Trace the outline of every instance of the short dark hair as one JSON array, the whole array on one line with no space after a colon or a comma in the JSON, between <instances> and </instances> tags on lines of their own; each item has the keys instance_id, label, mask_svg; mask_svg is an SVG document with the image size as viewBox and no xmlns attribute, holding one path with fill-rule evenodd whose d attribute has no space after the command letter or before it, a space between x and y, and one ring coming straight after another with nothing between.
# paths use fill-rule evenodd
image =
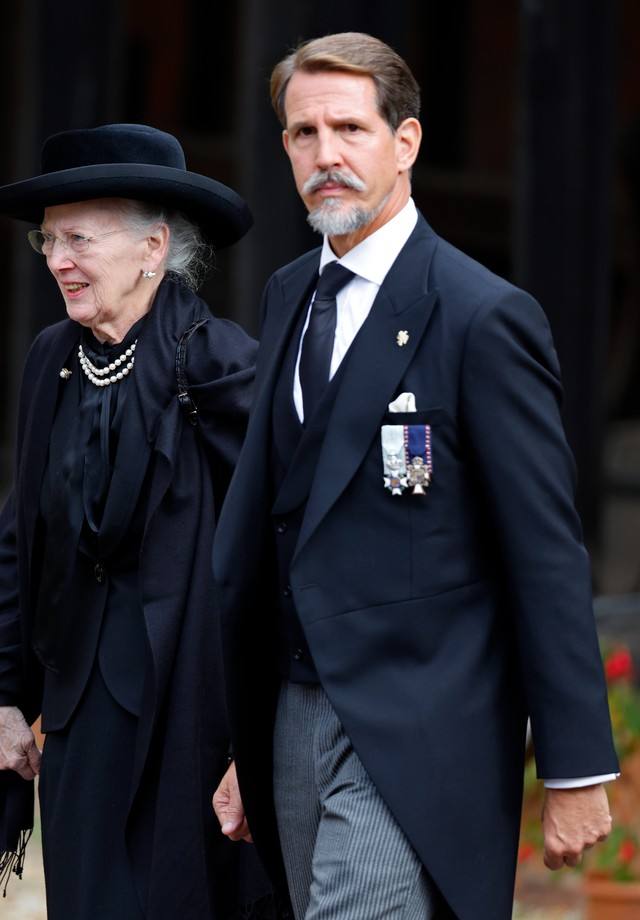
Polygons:
<instances>
[{"instance_id":1,"label":"short dark hair","mask_svg":"<svg viewBox=\"0 0 640 920\"><path fill-rule=\"evenodd\" d=\"M376 85L378 111L394 132L405 119L410 117L419 118L420 110L420 89L408 65L396 52L383 42L365 33L353 32L343 32L304 42L277 64L272 73L270 87L272 105L282 125L286 128L285 95L289 83L295 72L341 71L369 76Z\"/></svg>"}]
</instances>

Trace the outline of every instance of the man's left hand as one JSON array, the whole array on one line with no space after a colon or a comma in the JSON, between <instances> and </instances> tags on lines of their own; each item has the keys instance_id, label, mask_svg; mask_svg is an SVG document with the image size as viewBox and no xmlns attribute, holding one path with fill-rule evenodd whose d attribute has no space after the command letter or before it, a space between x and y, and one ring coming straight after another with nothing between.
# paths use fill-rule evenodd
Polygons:
<instances>
[{"instance_id":1,"label":"man's left hand","mask_svg":"<svg viewBox=\"0 0 640 920\"><path fill-rule=\"evenodd\" d=\"M575 867L581 862L583 851L606 839L610 834L612 824L606 791L602 783L583 787L564 789L546 788L542 816L544 839L544 863L549 869L556 870L561 868L565 865Z\"/></svg>"}]
</instances>

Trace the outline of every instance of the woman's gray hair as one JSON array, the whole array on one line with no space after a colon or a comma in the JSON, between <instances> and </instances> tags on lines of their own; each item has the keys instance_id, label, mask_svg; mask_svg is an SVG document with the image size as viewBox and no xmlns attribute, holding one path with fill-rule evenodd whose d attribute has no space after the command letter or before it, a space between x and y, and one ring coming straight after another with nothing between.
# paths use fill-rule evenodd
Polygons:
<instances>
[{"instance_id":1,"label":"woman's gray hair","mask_svg":"<svg viewBox=\"0 0 640 920\"><path fill-rule=\"evenodd\" d=\"M165 273L181 280L196 292L206 277L214 267L215 254L213 248L205 239L199 227L181 212L143 201L123 199L118 202L118 207L127 226L135 233L145 234L161 223L166 223L170 232L168 249L163 265Z\"/></svg>"}]
</instances>

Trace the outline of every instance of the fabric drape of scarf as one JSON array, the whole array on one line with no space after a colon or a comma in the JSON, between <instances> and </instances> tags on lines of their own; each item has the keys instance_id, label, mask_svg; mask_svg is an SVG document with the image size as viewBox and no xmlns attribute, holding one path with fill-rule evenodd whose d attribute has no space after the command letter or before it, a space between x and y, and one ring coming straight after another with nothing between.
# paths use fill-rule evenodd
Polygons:
<instances>
[{"instance_id":1,"label":"fabric drape of scarf","mask_svg":"<svg viewBox=\"0 0 640 920\"><path fill-rule=\"evenodd\" d=\"M73 628L72 607L67 596L83 528L86 539L93 543L99 530L111 480L122 423L125 404L131 378L127 376L113 386L97 387L79 372L73 380L59 409L59 415L66 416L58 420L64 439L64 450L59 467L49 466L50 487L43 513L47 528L37 610L34 628L33 645L44 664L57 671L57 650L64 646L69 630ZM145 321L144 317L131 328L122 342L115 345L99 342L86 328L82 333L82 346L85 356L96 366L101 368L120 355L135 341Z\"/></svg>"}]
</instances>

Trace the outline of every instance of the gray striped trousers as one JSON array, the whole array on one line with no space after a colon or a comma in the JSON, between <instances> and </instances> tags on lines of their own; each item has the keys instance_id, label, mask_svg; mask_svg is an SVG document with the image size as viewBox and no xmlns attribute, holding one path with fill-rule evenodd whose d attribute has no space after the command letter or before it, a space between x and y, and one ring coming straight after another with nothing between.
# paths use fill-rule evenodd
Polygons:
<instances>
[{"instance_id":1,"label":"gray striped trousers","mask_svg":"<svg viewBox=\"0 0 640 920\"><path fill-rule=\"evenodd\" d=\"M421 862L366 773L322 688L317 684L299 684L283 681L279 700L274 739L274 793L282 851L296 920L455 920L430 879Z\"/></svg>"}]
</instances>

